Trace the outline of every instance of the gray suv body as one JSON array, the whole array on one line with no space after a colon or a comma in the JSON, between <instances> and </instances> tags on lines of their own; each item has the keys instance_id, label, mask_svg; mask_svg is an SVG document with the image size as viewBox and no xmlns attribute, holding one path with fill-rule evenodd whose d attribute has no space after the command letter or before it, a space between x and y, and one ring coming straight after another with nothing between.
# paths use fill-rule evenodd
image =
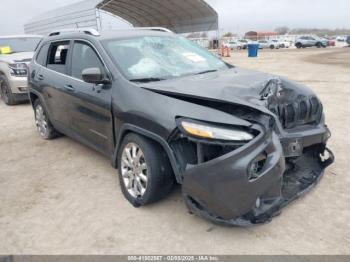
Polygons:
<instances>
[{"instance_id":1,"label":"gray suv body","mask_svg":"<svg viewBox=\"0 0 350 262\"><path fill-rule=\"evenodd\" d=\"M298 48L317 47L319 48L328 46L328 41L326 41L316 36L302 36L296 40L295 45Z\"/></svg>"},{"instance_id":2,"label":"gray suv body","mask_svg":"<svg viewBox=\"0 0 350 262\"><path fill-rule=\"evenodd\" d=\"M40 135L45 139L52 139L59 133L69 136L99 151L111 159L113 166L118 168L121 189L126 199L136 207L154 202L166 196L176 182L181 184L184 200L190 211L217 223L244 226L269 222L285 206L313 188L322 177L326 167L333 163L334 157L326 146L330 133L325 123L322 104L313 91L306 87L282 77L235 67L226 63L206 50L184 38L171 33L148 30L129 30L114 33L98 35L89 31L77 33L55 33L43 40L34 57L29 74L30 98L35 114L35 119Z\"/></svg>"}]
</instances>

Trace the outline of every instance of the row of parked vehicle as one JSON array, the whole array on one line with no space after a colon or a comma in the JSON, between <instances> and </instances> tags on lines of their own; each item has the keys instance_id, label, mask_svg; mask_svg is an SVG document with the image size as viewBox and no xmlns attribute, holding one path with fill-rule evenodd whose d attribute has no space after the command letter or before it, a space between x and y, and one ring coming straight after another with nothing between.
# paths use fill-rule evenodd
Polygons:
<instances>
[{"instance_id":1,"label":"row of parked vehicle","mask_svg":"<svg viewBox=\"0 0 350 262\"><path fill-rule=\"evenodd\" d=\"M280 213L281 209L313 188L323 176L324 170L335 161L333 154L326 146L331 133L326 125L322 104L314 92L308 88L283 77L234 67L194 43L167 30L139 29L99 34L95 29L72 29L52 32L48 37L26 36L7 38L0 38L1 83L1 95L6 104L11 105L23 99L30 99L38 132L43 139L49 140L64 134L92 148L108 157L118 172L121 189L125 197L133 206L138 207L155 202L167 196L176 183L181 184L184 201L191 212L219 224L241 226L249 226L268 222Z\"/></svg>"},{"instance_id":2,"label":"row of parked vehicle","mask_svg":"<svg viewBox=\"0 0 350 262\"><path fill-rule=\"evenodd\" d=\"M256 42L259 44L259 48L262 49L266 48L275 49L284 48L288 48L292 45L291 44L289 41L267 40L260 40ZM256 43L254 42L249 40L241 39L242 40L231 41L227 43L227 47L231 48L231 50L233 50L238 49L236 50L246 49L249 43Z\"/></svg>"},{"instance_id":3,"label":"row of parked vehicle","mask_svg":"<svg viewBox=\"0 0 350 262\"><path fill-rule=\"evenodd\" d=\"M228 47L232 50L237 50L246 49L249 43L255 43L259 44L259 49L272 49L289 48L293 46L299 49L304 48L311 47L324 48L336 45L336 40L330 38L314 36L302 36L295 40L296 41L291 41L287 39L281 40L274 39L270 40L264 40L253 41L245 39L233 40L226 43L226 47Z\"/></svg>"}]
</instances>

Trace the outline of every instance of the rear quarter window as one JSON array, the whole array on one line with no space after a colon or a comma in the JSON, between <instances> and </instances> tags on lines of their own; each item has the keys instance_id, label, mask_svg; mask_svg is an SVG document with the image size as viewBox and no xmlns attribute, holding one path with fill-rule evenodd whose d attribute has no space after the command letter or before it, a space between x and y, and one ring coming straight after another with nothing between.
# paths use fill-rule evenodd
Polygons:
<instances>
[{"instance_id":1,"label":"rear quarter window","mask_svg":"<svg viewBox=\"0 0 350 262\"><path fill-rule=\"evenodd\" d=\"M46 67L47 61L47 56L48 52L49 44L46 44L42 46L39 51L37 55L35 60L38 64Z\"/></svg>"}]
</instances>

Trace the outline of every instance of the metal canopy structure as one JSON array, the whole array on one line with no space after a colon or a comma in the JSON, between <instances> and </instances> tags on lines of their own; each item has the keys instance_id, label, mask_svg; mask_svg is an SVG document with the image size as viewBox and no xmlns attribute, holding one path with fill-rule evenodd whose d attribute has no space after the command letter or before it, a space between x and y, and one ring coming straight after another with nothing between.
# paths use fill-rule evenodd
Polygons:
<instances>
[{"instance_id":1,"label":"metal canopy structure","mask_svg":"<svg viewBox=\"0 0 350 262\"><path fill-rule=\"evenodd\" d=\"M24 26L25 32L33 34L47 34L53 30L70 28L91 27L101 31L100 15L99 11L103 11L120 18L131 24L135 27L165 27L177 33L183 33L218 30L218 14L214 9L203 0L86 0L81 2L63 7L43 14L29 22Z\"/></svg>"}]
</instances>

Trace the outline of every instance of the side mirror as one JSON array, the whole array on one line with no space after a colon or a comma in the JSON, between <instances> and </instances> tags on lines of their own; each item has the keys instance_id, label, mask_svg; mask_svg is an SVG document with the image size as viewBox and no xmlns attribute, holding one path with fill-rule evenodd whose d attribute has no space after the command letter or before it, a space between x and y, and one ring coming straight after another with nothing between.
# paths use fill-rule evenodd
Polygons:
<instances>
[{"instance_id":1,"label":"side mirror","mask_svg":"<svg viewBox=\"0 0 350 262\"><path fill-rule=\"evenodd\" d=\"M99 84L103 83L103 76L101 71L99 67L98 69L97 67L95 68L88 68L83 70L82 73L82 77L83 81L87 82L88 83L95 84Z\"/></svg>"}]
</instances>

